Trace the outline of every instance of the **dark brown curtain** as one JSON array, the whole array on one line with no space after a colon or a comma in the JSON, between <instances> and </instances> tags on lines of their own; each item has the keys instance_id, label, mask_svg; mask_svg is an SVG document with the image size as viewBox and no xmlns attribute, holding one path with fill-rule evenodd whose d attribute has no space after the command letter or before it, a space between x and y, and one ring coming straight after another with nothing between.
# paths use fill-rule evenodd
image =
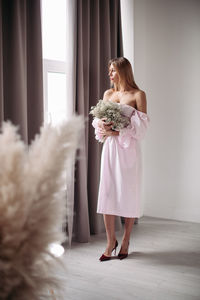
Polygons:
<instances>
[{"instance_id":1,"label":"dark brown curtain","mask_svg":"<svg viewBox=\"0 0 200 300\"><path fill-rule=\"evenodd\" d=\"M88 114L91 106L96 104L99 99L102 99L104 91L109 88L108 69L108 61L112 58L122 56L123 52L122 47L120 0L77 0L77 31L76 58L76 111L84 116L88 119ZM76 165L75 172L75 186L74 229L75 239L80 242L88 242L90 235L104 231L103 221L102 216L96 213L100 170L100 163L102 146L94 139L94 129L91 125L92 119L86 121L85 131L82 136L82 147L79 153L79 159Z\"/></svg>"},{"instance_id":2,"label":"dark brown curtain","mask_svg":"<svg viewBox=\"0 0 200 300\"><path fill-rule=\"evenodd\" d=\"M30 142L38 131L43 121L43 105L42 60L41 18L40 13L40 0L1 0L0 3L0 121L9 120L16 125L19 125L19 131L25 142Z\"/></svg>"}]
</instances>

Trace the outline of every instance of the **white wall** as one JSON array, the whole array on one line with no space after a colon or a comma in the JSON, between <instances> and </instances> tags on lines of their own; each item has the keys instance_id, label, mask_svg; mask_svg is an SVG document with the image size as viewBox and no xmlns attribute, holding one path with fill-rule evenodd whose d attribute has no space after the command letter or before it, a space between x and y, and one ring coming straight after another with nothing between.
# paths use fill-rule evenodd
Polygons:
<instances>
[{"instance_id":1,"label":"white wall","mask_svg":"<svg viewBox=\"0 0 200 300\"><path fill-rule=\"evenodd\" d=\"M143 164L144 168L143 189L143 196L145 200L144 215L196 222L200 222L200 0L134 0L134 24L132 34L134 38L134 72L136 81L147 94L148 112L151 119L150 127L144 145L144 155Z\"/></svg>"}]
</instances>

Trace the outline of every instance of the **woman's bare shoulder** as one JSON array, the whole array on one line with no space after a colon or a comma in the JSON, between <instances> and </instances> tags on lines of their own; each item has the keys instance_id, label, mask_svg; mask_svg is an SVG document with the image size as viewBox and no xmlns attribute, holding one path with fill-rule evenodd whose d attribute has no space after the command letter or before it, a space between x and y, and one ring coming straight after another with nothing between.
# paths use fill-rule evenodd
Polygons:
<instances>
[{"instance_id":1,"label":"woman's bare shoulder","mask_svg":"<svg viewBox=\"0 0 200 300\"><path fill-rule=\"evenodd\" d=\"M144 91L139 89L136 93L137 96L141 96L146 95Z\"/></svg>"},{"instance_id":2,"label":"woman's bare shoulder","mask_svg":"<svg viewBox=\"0 0 200 300\"><path fill-rule=\"evenodd\" d=\"M144 94L146 93L142 90L138 89L134 89L129 91L129 95L132 96L134 95L135 97L139 97Z\"/></svg>"},{"instance_id":3,"label":"woman's bare shoulder","mask_svg":"<svg viewBox=\"0 0 200 300\"><path fill-rule=\"evenodd\" d=\"M146 93L142 90L138 90L135 94L135 96L136 100L141 101L146 101Z\"/></svg>"},{"instance_id":4,"label":"woman's bare shoulder","mask_svg":"<svg viewBox=\"0 0 200 300\"><path fill-rule=\"evenodd\" d=\"M104 92L103 99L104 101L108 101L113 93L113 89L111 89L113 88L109 89Z\"/></svg>"},{"instance_id":5,"label":"woman's bare shoulder","mask_svg":"<svg viewBox=\"0 0 200 300\"><path fill-rule=\"evenodd\" d=\"M139 94L140 96L143 92L142 90L136 89L131 89L131 90L124 92L124 96L128 99L132 99L132 100L137 98L135 97L139 97Z\"/></svg>"}]
</instances>

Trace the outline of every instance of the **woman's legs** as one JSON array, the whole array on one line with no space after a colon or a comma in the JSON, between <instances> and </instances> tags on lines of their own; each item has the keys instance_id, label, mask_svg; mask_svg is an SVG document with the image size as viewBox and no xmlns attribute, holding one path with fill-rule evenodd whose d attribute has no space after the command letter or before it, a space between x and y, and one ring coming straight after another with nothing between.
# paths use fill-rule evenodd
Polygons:
<instances>
[{"instance_id":1,"label":"woman's legs","mask_svg":"<svg viewBox=\"0 0 200 300\"><path fill-rule=\"evenodd\" d=\"M128 251L129 242L132 229L134 222L134 218L125 218L124 233L122 241L122 245L121 248L120 253L127 253Z\"/></svg>"},{"instance_id":2,"label":"woman's legs","mask_svg":"<svg viewBox=\"0 0 200 300\"><path fill-rule=\"evenodd\" d=\"M106 230L107 240L107 245L106 249L104 253L104 255L109 256L111 256L112 249L115 247L116 238L115 233L115 216L113 215L104 215L104 222Z\"/></svg>"}]
</instances>

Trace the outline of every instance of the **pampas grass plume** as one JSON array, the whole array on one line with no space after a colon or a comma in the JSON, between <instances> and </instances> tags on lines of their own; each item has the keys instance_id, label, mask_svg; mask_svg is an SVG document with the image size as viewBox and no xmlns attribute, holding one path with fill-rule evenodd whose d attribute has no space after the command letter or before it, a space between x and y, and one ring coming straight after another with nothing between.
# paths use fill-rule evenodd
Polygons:
<instances>
[{"instance_id":1,"label":"pampas grass plume","mask_svg":"<svg viewBox=\"0 0 200 300\"><path fill-rule=\"evenodd\" d=\"M63 191L66 181L68 167L73 164L78 143L81 129L83 129L83 117L74 116L69 120L64 122L56 127L49 125L42 127L40 133L31 144L29 148L24 145L17 132L17 128L9 122L3 123L0 138L0 256L0 300L21 300L52 299L48 290L54 289L59 293L62 289L62 285L56 275L59 259L52 256L48 247L51 243L58 242L62 243L66 237L62 230L62 226L66 221L66 199Z\"/></svg>"}]
</instances>

